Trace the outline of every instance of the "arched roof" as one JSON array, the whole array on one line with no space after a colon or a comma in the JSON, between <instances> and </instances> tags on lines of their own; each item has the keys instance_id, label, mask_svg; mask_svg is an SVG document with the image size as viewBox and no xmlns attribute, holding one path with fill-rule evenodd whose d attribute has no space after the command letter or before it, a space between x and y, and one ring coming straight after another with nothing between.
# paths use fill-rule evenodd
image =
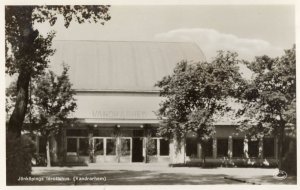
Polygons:
<instances>
[{"instance_id":1,"label":"arched roof","mask_svg":"<svg viewBox=\"0 0 300 190\"><path fill-rule=\"evenodd\" d=\"M64 63L70 66L70 76L74 89L81 90L104 91L154 91L159 90L153 85L163 77L171 73L177 63L183 60L192 61L196 62L205 60L203 53L195 43L183 42L149 42L127 41L54 41L54 48L56 48L56 53L51 59L51 69L56 70Z\"/></svg>"}]
</instances>

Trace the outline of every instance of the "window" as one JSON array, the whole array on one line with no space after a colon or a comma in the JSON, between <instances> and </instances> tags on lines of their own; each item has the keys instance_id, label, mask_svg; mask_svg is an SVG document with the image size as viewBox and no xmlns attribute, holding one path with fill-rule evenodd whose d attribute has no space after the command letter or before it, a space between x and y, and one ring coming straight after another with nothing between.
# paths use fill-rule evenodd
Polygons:
<instances>
[{"instance_id":1,"label":"window","mask_svg":"<svg viewBox=\"0 0 300 190\"><path fill-rule=\"evenodd\" d=\"M148 139L147 150L147 154L151 156L157 155L157 139L150 139L149 141Z\"/></svg>"},{"instance_id":2,"label":"window","mask_svg":"<svg viewBox=\"0 0 300 190\"><path fill-rule=\"evenodd\" d=\"M203 145L203 152L205 157L212 157L213 155L213 141L214 140L210 139L209 140L204 142Z\"/></svg>"},{"instance_id":3,"label":"window","mask_svg":"<svg viewBox=\"0 0 300 190\"><path fill-rule=\"evenodd\" d=\"M77 138L67 138L67 152L77 152Z\"/></svg>"},{"instance_id":4,"label":"window","mask_svg":"<svg viewBox=\"0 0 300 190\"><path fill-rule=\"evenodd\" d=\"M95 156L100 155L104 155L104 143L103 139L95 139L94 142L94 154Z\"/></svg>"},{"instance_id":5,"label":"window","mask_svg":"<svg viewBox=\"0 0 300 190\"><path fill-rule=\"evenodd\" d=\"M106 139L106 155L116 155L116 139Z\"/></svg>"},{"instance_id":6,"label":"window","mask_svg":"<svg viewBox=\"0 0 300 190\"><path fill-rule=\"evenodd\" d=\"M46 138L42 136L39 136L39 142L38 140L39 145L38 143L39 149L39 153L42 154L46 154Z\"/></svg>"},{"instance_id":7,"label":"window","mask_svg":"<svg viewBox=\"0 0 300 190\"><path fill-rule=\"evenodd\" d=\"M131 142L130 144L130 139L126 139L122 138L121 141L121 155L124 156L129 156L131 151L130 148L131 150L130 146Z\"/></svg>"},{"instance_id":8,"label":"window","mask_svg":"<svg viewBox=\"0 0 300 190\"><path fill-rule=\"evenodd\" d=\"M220 157L226 157L228 152L228 139L217 139L217 156Z\"/></svg>"},{"instance_id":9,"label":"window","mask_svg":"<svg viewBox=\"0 0 300 190\"><path fill-rule=\"evenodd\" d=\"M168 156L169 154L169 144L168 140L162 139L160 139L160 155L163 156Z\"/></svg>"},{"instance_id":10,"label":"window","mask_svg":"<svg viewBox=\"0 0 300 190\"><path fill-rule=\"evenodd\" d=\"M79 138L79 152L78 152L80 156L88 156L89 154L89 139L87 138Z\"/></svg>"},{"instance_id":11,"label":"window","mask_svg":"<svg viewBox=\"0 0 300 190\"><path fill-rule=\"evenodd\" d=\"M274 138L265 138L263 141L263 153L264 157L269 158L275 157L274 156Z\"/></svg>"},{"instance_id":12,"label":"window","mask_svg":"<svg viewBox=\"0 0 300 190\"><path fill-rule=\"evenodd\" d=\"M186 154L187 156L196 157L197 155L197 139L195 138L186 138Z\"/></svg>"},{"instance_id":13,"label":"window","mask_svg":"<svg viewBox=\"0 0 300 190\"><path fill-rule=\"evenodd\" d=\"M243 157L243 147L244 139L233 139L233 145L232 143L233 148L232 146L233 150L233 157Z\"/></svg>"},{"instance_id":14,"label":"window","mask_svg":"<svg viewBox=\"0 0 300 190\"><path fill-rule=\"evenodd\" d=\"M258 148L259 144L259 141L257 140L255 141L248 141L248 151L249 157L257 157L259 152Z\"/></svg>"}]
</instances>

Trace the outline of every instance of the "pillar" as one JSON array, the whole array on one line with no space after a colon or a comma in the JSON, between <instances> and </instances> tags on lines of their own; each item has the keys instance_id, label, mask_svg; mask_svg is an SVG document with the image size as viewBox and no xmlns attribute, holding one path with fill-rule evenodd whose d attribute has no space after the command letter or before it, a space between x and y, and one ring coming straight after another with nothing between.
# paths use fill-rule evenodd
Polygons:
<instances>
[{"instance_id":1,"label":"pillar","mask_svg":"<svg viewBox=\"0 0 300 190\"><path fill-rule=\"evenodd\" d=\"M258 154L258 158L262 159L264 157L263 152L264 151L263 148L263 138L261 138L259 139L258 152L259 150Z\"/></svg>"},{"instance_id":2,"label":"pillar","mask_svg":"<svg viewBox=\"0 0 300 190\"><path fill-rule=\"evenodd\" d=\"M274 145L275 155L275 159L278 160L279 158L278 154L279 154L278 148L280 147L278 145L279 141L277 137L275 137L274 140Z\"/></svg>"},{"instance_id":3,"label":"pillar","mask_svg":"<svg viewBox=\"0 0 300 190\"><path fill-rule=\"evenodd\" d=\"M232 154L233 148L233 143L232 136L229 136L228 141L228 153L227 154L229 159L233 158L232 157L233 152Z\"/></svg>"},{"instance_id":4,"label":"pillar","mask_svg":"<svg viewBox=\"0 0 300 190\"><path fill-rule=\"evenodd\" d=\"M88 128L88 132L89 148L89 159L90 163L94 163L95 162L94 151L93 135L93 128L89 127L91 128Z\"/></svg>"},{"instance_id":5,"label":"pillar","mask_svg":"<svg viewBox=\"0 0 300 190\"><path fill-rule=\"evenodd\" d=\"M197 145L197 158L201 159L202 155L202 146L200 142L198 142Z\"/></svg>"},{"instance_id":6,"label":"pillar","mask_svg":"<svg viewBox=\"0 0 300 190\"><path fill-rule=\"evenodd\" d=\"M214 136L213 141L213 158L216 159L217 157L217 140Z\"/></svg>"},{"instance_id":7,"label":"pillar","mask_svg":"<svg viewBox=\"0 0 300 190\"><path fill-rule=\"evenodd\" d=\"M62 144L62 148L63 162L65 163L67 160L67 141L66 132L66 128L63 128L62 133L62 142L61 140Z\"/></svg>"}]
</instances>

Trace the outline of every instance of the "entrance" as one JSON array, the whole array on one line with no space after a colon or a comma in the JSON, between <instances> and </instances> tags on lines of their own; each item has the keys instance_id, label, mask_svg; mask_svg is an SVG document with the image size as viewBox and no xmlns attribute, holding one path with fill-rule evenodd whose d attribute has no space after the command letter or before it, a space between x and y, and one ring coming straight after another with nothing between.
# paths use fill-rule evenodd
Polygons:
<instances>
[{"instance_id":1,"label":"entrance","mask_svg":"<svg viewBox=\"0 0 300 190\"><path fill-rule=\"evenodd\" d=\"M131 138L133 139L132 152L132 162L143 162L143 138Z\"/></svg>"}]
</instances>

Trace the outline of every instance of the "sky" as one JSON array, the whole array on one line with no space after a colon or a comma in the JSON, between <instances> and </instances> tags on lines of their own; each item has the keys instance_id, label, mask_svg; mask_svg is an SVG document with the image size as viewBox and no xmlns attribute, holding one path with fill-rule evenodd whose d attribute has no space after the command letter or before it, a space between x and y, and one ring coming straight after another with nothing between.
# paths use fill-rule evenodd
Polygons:
<instances>
[{"instance_id":1,"label":"sky","mask_svg":"<svg viewBox=\"0 0 300 190\"><path fill-rule=\"evenodd\" d=\"M54 27L50 27L47 23L35 25L43 35L53 29L57 32L55 40L97 40L120 41L188 41L196 43L202 50L208 60L215 56L218 50L228 50L238 52L241 59L252 60L256 56L266 54L273 57L283 54L283 50L291 48L295 41L295 11L293 6L289 5L146 5L142 6L124 5L113 5L110 9L111 19L103 26L99 24L82 24L72 23L68 29L64 28L62 20L59 20Z\"/></svg>"}]
</instances>

